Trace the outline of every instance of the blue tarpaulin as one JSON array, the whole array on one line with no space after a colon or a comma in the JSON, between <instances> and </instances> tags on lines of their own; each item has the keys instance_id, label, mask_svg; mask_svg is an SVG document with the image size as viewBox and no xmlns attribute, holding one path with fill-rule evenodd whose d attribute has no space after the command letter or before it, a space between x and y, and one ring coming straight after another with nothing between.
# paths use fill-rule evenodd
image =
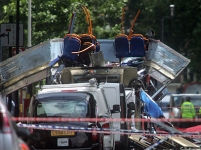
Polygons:
<instances>
[{"instance_id":1,"label":"blue tarpaulin","mask_svg":"<svg viewBox=\"0 0 201 150\"><path fill-rule=\"evenodd\" d=\"M155 101L153 100L152 99L147 93L142 90L140 90L140 100L145 103L144 110L144 112L148 114L152 117L154 118L158 118L163 116L163 113L161 109Z\"/></svg>"}]
</instances>

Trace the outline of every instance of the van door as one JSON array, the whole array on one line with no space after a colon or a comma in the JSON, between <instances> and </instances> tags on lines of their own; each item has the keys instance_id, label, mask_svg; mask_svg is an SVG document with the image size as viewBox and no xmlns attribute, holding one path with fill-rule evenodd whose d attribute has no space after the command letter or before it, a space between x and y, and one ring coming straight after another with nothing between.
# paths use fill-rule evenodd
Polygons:
<instances>
[{"instance_id":1,"label":"van door","mask_svg":"<svg viewBox=\"0 0 201 150\"><path fill-rule=\"evenodd\" d=\"M124 119L122 118L127 118L127 109L125 95L125 89L123 84L115 83L107 83L103 85L100 86L103 87L106 98L110 107L111 110L115 104L120 105L121 107L121 112L119 113L114 113L112 114L112 118L119 118ZM115 141L118 142L119 145L115 147L119 147L121 149L127 149L128 145L128 135L120 134L115 134ZM127 129L127 125L126 122L114 122L114 128L119 129L125 130Z\"/></svg>"}]
</instances>

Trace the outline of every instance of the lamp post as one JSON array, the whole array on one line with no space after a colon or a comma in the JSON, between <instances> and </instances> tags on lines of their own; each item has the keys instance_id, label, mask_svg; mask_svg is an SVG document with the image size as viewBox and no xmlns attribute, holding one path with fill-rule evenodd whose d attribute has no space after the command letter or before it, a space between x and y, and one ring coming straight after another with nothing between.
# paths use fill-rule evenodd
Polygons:
<instances>
[{"instance_id":1,"label":"lamp post","mask_svg":"<svg viewBox=\"0 0 201 150\"><path fill-rule=\"evenodd\" d=\"M166 16L162 17L161 22L161 39L162 43L164 39L164 19L167 18L172 18L174 15L174 9L175 5L170 5L170 16Z\"/></svg>"},{"instance_id":2,"label":"lamp post","mask_svg":"<svg viewBox=\"0 0 201 150\"><path fill-rule=\"evenodd\" d=\"M31 39L32 41L31 36L32 36L31 33L32 29L31 31L31 0L28 0L28 47L30 48L32 46Z\"/></svg>"}]
</instances>

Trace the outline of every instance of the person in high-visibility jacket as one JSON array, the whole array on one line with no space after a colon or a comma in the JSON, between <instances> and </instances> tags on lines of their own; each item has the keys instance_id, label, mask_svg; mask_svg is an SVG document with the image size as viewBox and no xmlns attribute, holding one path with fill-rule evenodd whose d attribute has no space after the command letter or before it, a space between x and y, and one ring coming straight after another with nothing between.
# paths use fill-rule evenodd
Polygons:
<instances>
[{"instance_id":1,"label":"person in high-visibility jacket","mask_svg":"<svg viewBox=\"0 0 201 150\"><path fill-rule=\"evenodd\" d=\"M201 108L200 106L199 111L198 117L201 118Z\"/></svg>"},{"instance_id":2,"label":"person in high-visibility jacket","mask_svg":"<svg viewBox=\"0 0 201 150\"><path fill-rule=\"evenodd\" d=\"M183 102L181 106L181 112L182 118L187 119L191 119L195 118L196 112L196 111L193 104L191 103L191 99L190 97L186 97L186 101ZM182 123L184 128L190 127L193 126L193 122L184 122Z\"/></svg>"}]
</instances>

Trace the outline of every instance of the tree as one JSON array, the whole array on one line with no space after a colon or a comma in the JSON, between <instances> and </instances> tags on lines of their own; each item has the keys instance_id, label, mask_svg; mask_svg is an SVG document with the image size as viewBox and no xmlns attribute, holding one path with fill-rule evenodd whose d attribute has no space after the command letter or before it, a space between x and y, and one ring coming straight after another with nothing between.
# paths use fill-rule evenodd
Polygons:
<instances>
[{"instance_id":1,"label":"tree","mask_svg":"<svg viewBox=\"0 0 201 150\"><path fill-rule=\"evenodd\" d=\"M155 29L155 39L161 39L161 19L166 16L167 16L164 20L164 43L188 58L192 60L188 67L190 70L190 78L184 78L188 81L192 81L194 76L196 76L197 80L201 80L201 70L199 67L200 54L201 26L201 10L201 4L200 0L194 0L194 2L183 0L172 1L172 0L161 1L155 0L128 0L124 2L117 0L103 1L105 0L47 0L42 2L38 0L34 0L32 3L32 45L36 45L48 39L55 38L62 38L67 33L71 15L76 5L80 4L84 5L89 9L92 20L93 34L98 38L113 39L117 34L121 32L121 25L122 7L127 6L124 17L124 23L125 33L128 34L131 23L138 10L141 10L133 29L135 33L140 33L144 35L149 28ZM11 1L2 0L0 5L3 11L0 15L0 23L8 22L9 15L15 16L16 12L16 0L9 0ZM77 5L76 21L74 28L74 33L80 34L87 33L87 26L84 13ZM20 0L20 23L24 23L25 43L27 43L27 25L28 7L27 0ZM170 17L170 4L175 4L175 17Z\"/></svg>"},{"instance_id":2,"label":"tree","mask_svg":"<svg viewBox=\"0 0 201 150\"><path fill-rule=\"evenodd\" d=\"M200 54L201 26L201 19L200 15L201 11L201 3L199 0L195 0L193 3L189 1L185 0L180 0L174 1L168 0L164 1L152 0L144 0L142 1L138 0L132 1L134 0L129 0L128 5L130 9L128 10L135 10L139 8L142 10L137 21L138 23L135 28L138 33L144 33L146 28L151 28L155 30L156 34L155 39L161 39L161 19L166 16L164 20L164 40L163 42L186 57L192 60L188 67L189 71L190 69L189 78L187 78L187 73L184 72L184 79L186 82L190 82L194 80L193 76L196 76L196 80L201 81L201 70L199 66L199 62L201 53ZM174 17L170 17L170 4L175 4L175 13ZM132 11L128 11L128 14L133 16Z\"/></svg>"},{"instance_id":3,"label":"tree","mask_svg":"<svg viewBox=\"0 0 201 150\"><path fill-rule=\"evenodd\" d=\"M121 23L119 18L121 11L121 7L125 4L119 0L114 0L109 3L105 1L101 0L89 1L90 0L84 1L84 0L77 2L77 0L47 0L42 2L39 0L33 0L32 3L32 45L35 45L49 39L58 37L61 38L67 33L70 20L71 14L74 10L72 9L76 8L76 19L74 31L76 33L87 33L87 25L85 20L85 16L79 7L76 7L76 5L81 4L87 6L90 12L92 20L94 35L97 35L97 38L109 38L113 36L118 33L117 26ZM20 0L20 23L24 23L25 37L25 44L27 37L27 27L28 7L27 0ZM8 16L11 15L15 16L16 10L16 0L10 0L10 3L3 5L4 14L4 18L0 22L8 22ZM105 25L109 27L108 29L105 29Z\"/></svg>"}]
</instances>

